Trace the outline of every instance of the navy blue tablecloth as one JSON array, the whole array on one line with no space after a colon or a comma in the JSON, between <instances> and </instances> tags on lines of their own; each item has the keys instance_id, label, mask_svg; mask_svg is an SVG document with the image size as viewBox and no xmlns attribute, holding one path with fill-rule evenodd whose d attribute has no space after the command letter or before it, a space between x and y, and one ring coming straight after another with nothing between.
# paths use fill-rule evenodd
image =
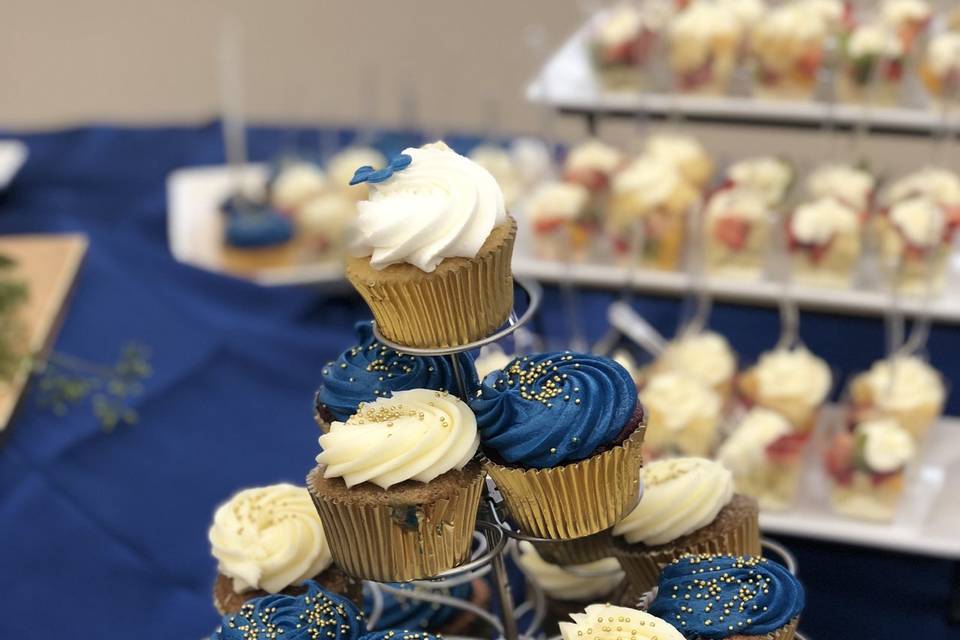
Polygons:
<instances>
[{"instance_id":1,"label":"navy blue tablecloth","mask_svg":"<svg viewBox=\"0 0 960 640\"><path fill-rule=\"evenodd\" d=\"M317 450L310 400L324 363L351 342L351 323L367 314L359 300L349 295L326 295L309 287L268 289L180 265L171 258L166 243L165 179L170 170L187 165L223 162L219 126L135 129L93 127L18 136L30 146L30 159L10 190L0 196L0 233L84 231L92 241L56 350L98 362L112 362L131 339L151 347L154 371L135 403L140 422L105 433L89 408L79 406L60 418L39 406L31 392L0 447L0 575L6 583L0 598L0 638L196 639L209 632L217 622L210 593L215 567L205 535L214 507L238 488L280 481L302 482ZM942 561L797 540L786 541L798 555L810 602L802 626L815 638L956 638L960 631L944 622L952 564ZM827 356L841 373L863 368L882 352L882 329L878 321L805 314L802 334L813 350ZM778 325L773 311L720 305L712 321L748 359L774 342ZM960 336L955 329L936 327L931 342L934 363L952 376L960 373ZM611 294L589 291L579 299L589 334L596 338L603 332L602 315ZM660 329L669 332L677 317L676 301L642 297L636 304ZM250 132L252 158L273 158L288 132L264 128ZM548 335L562 336L565 330L558 293L550 289L537 326Z\"/></svg>"}]
</instances>

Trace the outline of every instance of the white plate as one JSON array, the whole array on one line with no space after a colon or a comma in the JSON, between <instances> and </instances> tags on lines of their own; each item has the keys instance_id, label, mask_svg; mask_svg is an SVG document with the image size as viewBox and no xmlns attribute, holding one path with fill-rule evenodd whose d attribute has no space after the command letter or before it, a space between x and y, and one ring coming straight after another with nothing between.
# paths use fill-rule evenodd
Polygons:
<instances>
[{"instance_id":1,"label":"white plate","mask_svg":"<svg viewBox=\"0 0 960 640\"><path fill-rule=\"evenodd\" d=\"M26 160L28 154L28 150L25 144L19 141L13 140L0 140L0 191L4 190L12 181Z\"/></svg>"},{"instance_id":2,"label":"white plate","mask_svg":"<svg viewBox=\"0 0 960 640\"><path fill-rule=\"evenodd\" d=\"M263 164L249 164L240 168L236 176L229 167L220 165L178 169L170 174L167 181L168 209L168 239L171 252L178 261L215 272L226 272L220 260L220 251L223 229L219 206L239 182L243 183L245 192L252 195L263 192L269 172L268 166ZM339 285L344 282L342 265L328 261L260 270L250 279L262 285L287 285L312 284Z\"/></svg>"},{"instance_id":3,"label":"white plate","mask_svg":"<svg viewBox=\"0 0 960 640\"><path fill-rule=\"evenodd\" d=\"M865 522L833 514L828 505L829 488L822 463L823 442L816 436L809 449L796 504L786 512L762 512L760 516L761 529L766 533L782 534L952 559L960 559L960 509L956 500L960 487L960 418L944 417L933 427L924 446L921 461L908 483L895 521L887 524Z\"/></svg>"}]
</instances>

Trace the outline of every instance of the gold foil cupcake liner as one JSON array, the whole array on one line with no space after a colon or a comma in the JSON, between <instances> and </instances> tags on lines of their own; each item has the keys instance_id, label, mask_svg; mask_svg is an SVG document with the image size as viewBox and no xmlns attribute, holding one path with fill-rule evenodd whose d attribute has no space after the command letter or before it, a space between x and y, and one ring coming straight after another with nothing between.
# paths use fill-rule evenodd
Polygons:
<instances>
[{"instance_id":1,"label":"gold foil cupcake liner","mask_svg":"<svg viewBox=\"0 0 960 640\"><path fill-rule=\"evenodd\" d=\"M763 640L794 640L799 623L799 616L792 619L788 624L775 631L760 637Z\"/></svg>"},{"instance_id":2,"label":"gold foil cupcake liner","mask_svg":"<svg viewBox=\"0 0 960 640\"><path fill-rule=\"evenodd\" d=\"M485 469L492 477L503 497L510 514L524 533L538 537L565 540L585 537L608 529L634 508L639 499L642 458L641 448L645 427L641 425L621 444L609 450L578 462L550 469L526 469L503 466L486 459L482 461Z\"/></svg>"},{"instance_id":3,"label":"gold foil cupcake liner","mask_svg":"<svg viewBox=\"0 0 960 640\"><path fill-rule=\"evenodd\" d=\"M517 225L511 217L507 223L495 227L475 258L446 258L433 273L425 273L413 265L397 264L378 271L370 267L368 258L347 258L346 276L368 304L383 337L401 344L421 348L449 347L469 343L491 334L506 321L513 306L513 282L511 263Z\"/></svg>"},{"instance_id":4,"label":"gold foil cupcake liner","mask_svg":"<svg viewBox=\"0 0 960 640\"><path fill-rule=\"evenodd\" d=\"M591 563L613 556L613 543L610 528L595 534L570 540L554 540L547 542L536 542L532 543L538 553L545 561L562 566L577 565Z\"/></svg>"},{"instance_id":5,"label":"gold foil cupcake liner","mask_svg":"<svg viewBox=\"0 0 960 640\"><path fill-rule=\"evenodd\" d=\"M479 468L475 478L456 495L424 504L375 504L354 502L317 494L310 478L321 471L318 466L307 476L307 485L323 525L334 562L346 572L356 577L381 582L398 582L432 577L464 562L469 557L484 478Z\"/></svg>"},{"instance_id":6,"label":"gold foil cupcake liner","mask_svg":"<svg viewBox=\"0 0 960 640\"><path fill-rule=\"evenodd\" d=\"M736 527L720 532L712 538L685 545L667 545L663 548L630 550L626 544L616 544L614 549L615 555L619 561L634 592L641 593L649 591L659 583L662 568L686 554L714 554L740 556L761 556L761 551L758 520L754 510L753 517L747 517Z\"/></svg>"}]
</instances>

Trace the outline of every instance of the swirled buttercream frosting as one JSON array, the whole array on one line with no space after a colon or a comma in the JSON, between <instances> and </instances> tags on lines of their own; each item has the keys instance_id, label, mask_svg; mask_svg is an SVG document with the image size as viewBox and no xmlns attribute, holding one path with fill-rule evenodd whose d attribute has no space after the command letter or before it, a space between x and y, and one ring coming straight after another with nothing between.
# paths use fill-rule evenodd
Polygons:
<instances>
[{"instance_id":1,"label":"swirled buttercream frosting","mask_svg":"<svg viewBox=\"0 0 960 640\"><path fill-rule=\"evenodd\" d=\"M364 616L351 601L342 596L324 591L316 582L307 581L307 592L295 596L280 594L251 599L243 605L238 613L224 617L219 628L212 635L211 640L266 640L276 638L287 640L314 640L321 637L330 640L354 640L365 633Z\"/></svg>"},{"instance_id":2,"label":"swirled buttercream frosting","mask_svg":"<svg viewBox=\"0 0 960 640\"><path fill-rule=\"evenodd\" d=\"M616 640L621 639L642 640L683 640L683 635L668 622L649 613L639 611L634 609L606 604L594 604L587 607L584 612L571 614L572 622L561 622L559 626L563 640Z\"/></svg>"},{"instance_id":3,"label":"swirled buttercream frosting","mask_svg":"<svg viewBox=\"0 0 960 640\"><path fill-rule=\"evenodd\" d=\"M220 573L232 579L234 591L238 593L256 589L276 593L290 586L298 585L322 572L331 564L332 560L320 519L306 489L288 484L279 484L243 490L217 509L208 535L214 557L218 559Z\"/></svg>"},{"instance_id":4,"label":"swirled buttercream frosting","mask_svg":"<svg viewBox=\"0 0 960 640\"><path fill-rule=\"evenodd\" d=\"M315 460L322 465L325 478L341 477L349 488L367 481L386 489L395 484L410 480L426 483L453 469L462 469L473 457L479 444L475 417L467 405L449 393L422 389L398 391L390 398L381 398L369 404L364 404L345 422L332 422L329 432L318 438L322 451Z\"/></svg>"},{"instance_id":5,"label":"swirled buttercream frosting","mask_svg":"<svg viewBox=\"0 0 960 640\"><path fill-rule=\"evenodd\" d=\"M785 626L802 611L805 601L803 586L782 566L767 559L704 555L700 556L686 556L675 561L663 569L657 597L649 608L650 613L674 621L688 638L718 639L733 636L764 636Z\"/></svg>"},{"instance_id":6,"label":"swirled buttercream frosting","mask_svg":"<svg viewBox=\"0 0 960 640\"><path fill-rule=\"evenodd\" d=\"M521 357L512 361L507 367L486 377L471 405L475 412L484 449L506 463L527 468L547 468L588 458L599 448L614 442L625 428L637 407L637 390L629 372L610 358L570 352L555 352Z\"/></svg>"},{"instance_id":7,"label":"swirled buttercream frosting","mask_svg":"<svg viewBox=\"0 0 960 640\"><path fill-rule=\"evenodd\" d=\"M503 192L494 177L483 167L450 149L445 143L438 142L418 148L408 148L384 168L376 170L368 166L358 168L352 183L367 181L370 189L369 199L358 203L354 249L355 255L370 256L370 266L379 270L396 263L410 263L425 272L433 272L443 259L453 257L475 258L494 227L507 221Z\"/></svg>"},{"instance_id":8,"label":"swirled buttercream frosting","mask_svg":"<svg viewBox=\"0 0 960 640\"><path fill-rule=\"evenodd\" d=\"M349 418L361 403L389 396L398 391L413 389L459 392L458 385L452 362L448 357L425 357L403 354L376 341L370 322L360 322L355 325L357 340L355 344L340 354L336 360L326 364L322 370L322 381L316 397L318 410L324 408L336 419L342 421ZM475 389L477 382L472 356L467 352L456 356L462 374L469 390Z\"/></svg>"}]
</instances>

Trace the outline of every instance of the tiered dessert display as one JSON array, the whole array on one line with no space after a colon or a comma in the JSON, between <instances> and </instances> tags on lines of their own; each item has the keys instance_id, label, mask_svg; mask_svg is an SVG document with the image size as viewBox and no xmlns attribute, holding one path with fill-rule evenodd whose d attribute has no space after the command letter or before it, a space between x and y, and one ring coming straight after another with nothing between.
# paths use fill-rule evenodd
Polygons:
<instances>
[{"instance_id":1,"label":"tiered dessert display","mask_svg":"<svg viewBox=\"0 0 960 640\"><path fill-rule=\"evenodd\" d=\"M533 585L541 584L552 604L563 638L612 634L612 625L636 638L757 637L792 640L804 602L803 589L786 569L761 558L756 502L734 494L732 475L718 464L702 459L665 460L641 469L646 416L630 373L610 358L566 351L519 356L478 381L470 352L501 339L528 321L540 302L537 286L516 281L527 294L527 308L519 318L513 311L515 282L510 267L515 226L492 174L439 142L406 150L383 168L360 167L352 180L371 184L370 199L358 203L358 248L347 262L347 276L368 303L376 321L358 326L359 343L325 366L317 403L320 452L303 488L282 485L242 492L218 510L209 536L221 570L214 593L225 618L213 638L322 637L422 640L450 621L403 615L402 597L453 605L490 623L499 637L516 640L524 612L532 610L534 619L525 637L534 637L543 607L513 606L504 554L509 547ZM500 618L491 615L482 596L454 595L453 590L473 582L490 570ZM690 602L677 610L676 591L704 587L694 575L706 572L718 581L714 602ZM358 608L357 579L370 580L370 618ZM432 584L449 592L416 594L418 587ZM641 601L664 618L633 608ZM631 605L595 604L600 597ZM429 629L399 627L412 621ZM316 511L305 509L307 491ZM469 626L444 627L464 634Z\"/></svg>"}]
</instances>

